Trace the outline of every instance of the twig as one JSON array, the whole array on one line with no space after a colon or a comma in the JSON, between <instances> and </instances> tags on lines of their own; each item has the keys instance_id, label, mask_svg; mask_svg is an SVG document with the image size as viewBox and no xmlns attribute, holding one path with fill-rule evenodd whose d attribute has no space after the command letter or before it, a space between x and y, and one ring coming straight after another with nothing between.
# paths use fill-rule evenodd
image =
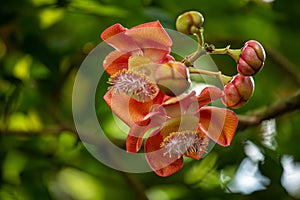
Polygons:
<instances>
[{"instance_id":1,"label":"twig","mask_svg":"<svg viewBox=\"0 0 300 200\"><path fill-rule=\"evenodd\" d=\"M267 56L270 58L280 66L288 73L289 73L290 77L294 79L294 81L296 81L299 86L300 84L300 74L298 69L297 71L297 66L295 65L283 55L279 52L275 50L270 48L266 48Z\"/></svg>"},{"instance_id":2,"label":"twig","mask_svg":"<svg viewBox=\"0 0 300 200\"><path fill-rule=\"evenodd\" d=\"M66 71L63 73L61 75L52 92L51 98L49 106L49 113L53 119L54 120L59 124L61 124L65 121L64 120L59 114L57 105L59 105L61 100L62 95L62 91L68 79L73 71L74 70L78 67L79 67L80 63L84 60L85 56L83 53L78 53L71 58L71 62Z\"/></svg>"},{"instance_id":3,"label":"twig","mask_svg":"<svg viewBox=\"0 0 300 200\"><path fill-rule=\"evenodd\" d=\"M296 91L293 95L282 100L279 100L269 106L263 108L259 110L255 111L251 114L247 115L239 115L239 130L244 129L249 126L252 126L260 124L263 121L268 119L275 118L289 112L296 111L294 110L300 109L300 90Z\"/></svg>"},{"instance_id":4,"label":"twig","mask_svg":"<svg viewBox=\"0 0 300 200\"><path fill-rule=\"evenodd\" d=\"M0 135L5 135L9 136L10 135L31 136L35 136L54 135L58 136L64 132L65 131L75 135L78 141L80 141L97 146L100 146L104 144L93 134L87 132L82 134L80 138L78 134L77 135L77 130L72 126L66 126L62 124L57 125L44 127L42 129L34 130L14 130L5 128L0 128ZM124 141L120 139L113 138L109 138L109 140L117 146L121 148L124 148Z\"/></svg>"},{"instance_id":5,"label":"twig","mask_svg":"<svg viewBox=\"0 0 300 200\"><path fill-rule=\"evenodd\" d=\"M138 199L141 200L148 200L148 197L147 197L143 188L141 184L128 173L120 171L120 173L123 177L126 182L136 191L139 197Z\"/></svg>"}]
</instances>

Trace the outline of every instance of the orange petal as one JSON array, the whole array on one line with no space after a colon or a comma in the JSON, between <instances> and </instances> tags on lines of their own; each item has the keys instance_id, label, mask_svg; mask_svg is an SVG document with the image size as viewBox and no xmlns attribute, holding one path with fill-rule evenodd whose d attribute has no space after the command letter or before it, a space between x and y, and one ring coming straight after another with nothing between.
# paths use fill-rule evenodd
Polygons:
<instances>
[{"instance_id":1,"label":"orange petal","mask_svg":"<svg viewBox=\"0 0 300 200\"><path fill-rule=\"evenodd\" d=\"M188 152L184 154L186 156L192 158L196 160L200 160L200 159L203 154L203 152L192 153L188 153Z\"/></svg>"},{"instance_id":2,"label":"orange petal","mask_svg":"<svg viewBox=\"0 0 300 200\"><path fill-rule=\"evenodd\" d=\"M169 49L150 48L144 48L143 50L144 54L142 54L146 57L150 58L153 62L158 63L164 63L169 61L173 61L174 59L173 57L169 55L170 51Z\"/></svg>"},{"instance_id":3,"label":"orange petal","mask_svg":"<svg viewBox=\"0 0 300 200\"><path fill-rule=\"evenodd\" d=\"M127 53L135 51L142 53L139 47L136 43L130 36L126 35L126 31L129 30L123 27L123 26L119 24L114 24L116 25L113 25L102 32L101 37L105 42L115 48L116 50Z\"/></svg>"},{"instance_id":4,"label":"orange petal","mask_svg":"<svg viewBox=\"0 0 300 200\"><path fill-rule=\"evenodd\" d=\"M173 117L177 117L187 113L190 107L192 106L195 101L195 92L193 91L187 95L185 94L170 98L164 102L163 107L168 116ZM198 111L194 109L192 110L192 114L193 114Z\"/></svg>"},{"instance_id":5,"label":"orange petal","mask_svg":"<svg viewBox=\"0 0 300 200\"><path fill-rule=\"evenodd\" d=\"M104 30L101 34L101 36L102 40L106 40L113 36L126 31L128 29L124 28L121 24L115 24L111 26Z\"/></svg>"},{"instance_id":6,"label":"orange petal","mask_svg":"<svg viewBox=\"0 0 300 200\"><path fill-rule=\"evenodd\" d=\"M182 157L178 158L173 157L171 158L167 155L163 155L165 150L161 149L160 144L162 143L163 139L162 135L157 131L154 131L154 132L150 134L148 138L146 139L145 146L146 158L148 163L153 170L156 174L162 177L166 177L171 175L177 172L182 168L183 164L183 159Z\"/></svg>"},{"instance_id":7,"label":"orange petal","mask_svg":"<svg viewBox=\"0 0 300 200\"><path fill-rule=\"evenodd\" d=\"M200 116L200 130L210 138L217 143L222 146L226 146L230 145L231 142L236 130L238 123L238 119L236 115L233 111L224 108L210 107L202 107L199 112Z\"/></svg>"},{"instance_id":8,"label":"orange petal","mask_svg":"<svg viewBox=\"0 0 300 200\"><path fill-rule=\"evenodd\" d=\"M210 87L205 87L197 97L200 108L201 107L211 102L212 101L219 99L223 96L222 90L216 87L214 87L208 86Z\"/></svg>"},{"instance_id":9,"label":"orange petal","mask_svg":"<svg viewBox=\"0 0 300 200\"><path fill-rule=\"evenodd\" d=\"M159 22L160 21L154 21L156 22L151 22L140 25L132 28L127 31L126 30L126 35L133 39L138 46L142 49L145 56L149 57L155 62L159 62L164 59L165 56L169 54L171 45L172 45L172 41L167 33L163 28Z\"/></svg>"},{"instance_id":10,"label":"orange petal","mask_svg":"<svg viewBox=\"0 0 300 200\"><path fill-rule=\"evenodd\" d=\"M129 130L128 136L126 140L126 148L127 152L135 153L139 151L142 145L143 138L147 131L155 127L157 127L161 126L164 122L166 118L158 112L154 113L151 113L145 117L142 121L137 123L130 127L130 132Z\"/></svg>"},{"instance_id":11,"label":"orange petal","mask_svg":"<svg viewBox=\"0 0 300 200\"><path fill-rule=\"evenodd\" d=\"M107 55L103 63L103 66L106 72L110 75L112 75L121 70L125 68L126 70L128 67L128 60L130 56L130 54L125 54L118 51L113 51Z\"/></svg>"},{"instance_id":12,"label":"orange petal","mask_svg":"<svg viewBox=\"0 0 300 200\"><path fill-rule=\"evenodd\" d=\"M153 100L146 102L139 102L123 93L114 93L110 90L108 90L104 97L104 99L113 112L123 121L129 126L131 126L138 122L142 121L144 118L149 112L151 108L154 104L158 104L162 102L164 96L162 93L158 93L158 94Z\"/></svg>"},{"instance_id":13,"label":"orange petal","mask_svg":"<svg viewBox=\"0 0 300 200\"><path fill-rule=\"evenodd\" d=\"M143 40L149 40L154 41L161 45L162 46L169 47L172 45L172 41L171 39L160 23L159 21L152 21L154 22L150 22L139 25L134 27L129 30L125 33L129 35L142 45L144 45L143 42Z\"/></svg>"}]
</instances>

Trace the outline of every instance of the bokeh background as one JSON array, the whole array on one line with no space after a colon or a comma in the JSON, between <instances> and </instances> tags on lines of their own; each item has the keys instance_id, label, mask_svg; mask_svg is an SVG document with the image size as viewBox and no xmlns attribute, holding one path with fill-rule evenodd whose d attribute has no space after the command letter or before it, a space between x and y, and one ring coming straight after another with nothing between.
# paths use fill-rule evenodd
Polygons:
<instances>
[{"instance_id":1,"label":"bokeh background","mask_svg":"<svg viewBox=\"0 0 300 200\"><path fill-rule=\"evenodd\" d=\"M300 59L299 34L300 0L212 0L208 1L202 0L60 0L10 0L0 4L0 178L0 200L62 199L87 200L118 199L151 199L155 200L204 199L300 199L300 117L299 113ZM229 44L234 48L241 48L246 40L253 39L260 41L266 47L267 59L263 71L254 77L256 85L254 96L243 108L236 110L243 120L230 147L225 148L216 146L206 157L199 161L186 159L184 167L179 173L167 178L161 178L153 173L131 174L114 170L104 165L89 154L78 137L72 118L72 89L75 76L83 60L94 47L101 42L99 35L106 28L115 23L120 23L126 27L130 27L158 19L165 28L175 30L175 20L178 15L189 10L200 10L205 18L205 41L218 47L224 47ZM106 118L98 118L109 138L117 145L124 148L126 135L114 124L112 114L102 99L107 88L105 75L95 97L97 112ZM225 55L211 56L218 66L228 75L236 74L235 63ZM263 116L254 122L249 116Z\"/></svg>"}]
</instances>

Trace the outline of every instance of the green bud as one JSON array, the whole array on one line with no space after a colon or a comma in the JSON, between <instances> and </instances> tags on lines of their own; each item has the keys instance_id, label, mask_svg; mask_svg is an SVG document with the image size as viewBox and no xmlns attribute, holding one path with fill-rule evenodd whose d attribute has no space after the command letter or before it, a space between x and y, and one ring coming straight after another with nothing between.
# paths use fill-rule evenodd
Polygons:
<instances>
[{"instance_id":1,"label":"green bud","mask_svg":"<svg viewBox=\"0 0 300 200\"><path fill-rule=\"evenodd\" d=\"M184 13L179 16L178 17L176 21L176 29L180 32L186 34L192 34L197 33L202 26L204 22L204 18L202 14L200 12L196 11L190 11Z\"/></svg>"}]
</instances>

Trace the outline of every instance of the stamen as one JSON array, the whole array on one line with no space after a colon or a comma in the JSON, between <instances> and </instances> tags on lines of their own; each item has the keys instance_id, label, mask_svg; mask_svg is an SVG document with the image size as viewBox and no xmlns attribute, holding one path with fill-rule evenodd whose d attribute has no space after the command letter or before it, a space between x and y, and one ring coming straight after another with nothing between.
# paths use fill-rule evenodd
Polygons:
<instances>
[{"instance_id":1,"label":"stamen","mask_svg":"<svg viewBox=\"0 0 300 200\"><path fill-rule=\"evenodd\" d=\"M138 101L144 102L147 101L152 100L157 94L159 90L155 83L154 83L144 75L137 72L129 71L126 69L122 69L124 70L119 71L109 78L108 83L112 85L109 89L112 89L113 93L118 93L123 92L129 96L133 97L134 98Z\"/></svg>"},{"instance_id":2,"label":"stamen","mask_svg":"<svg viewBox=\"0 0 300 200\"><path fill-rule=\"evenodd\" d=\"M171 159L172 155L176 155L179 159L183 154L187 153L188 154L192 154L196 155L205 152L206 148L208 144L208 138L204 135L200 135L197 131L193 131L187 130L188 131L174 132L173 132L166 137L164 139L160 146L166 150L166 151L163 156L168 155Z\"/></svg>"}]
</instances>

